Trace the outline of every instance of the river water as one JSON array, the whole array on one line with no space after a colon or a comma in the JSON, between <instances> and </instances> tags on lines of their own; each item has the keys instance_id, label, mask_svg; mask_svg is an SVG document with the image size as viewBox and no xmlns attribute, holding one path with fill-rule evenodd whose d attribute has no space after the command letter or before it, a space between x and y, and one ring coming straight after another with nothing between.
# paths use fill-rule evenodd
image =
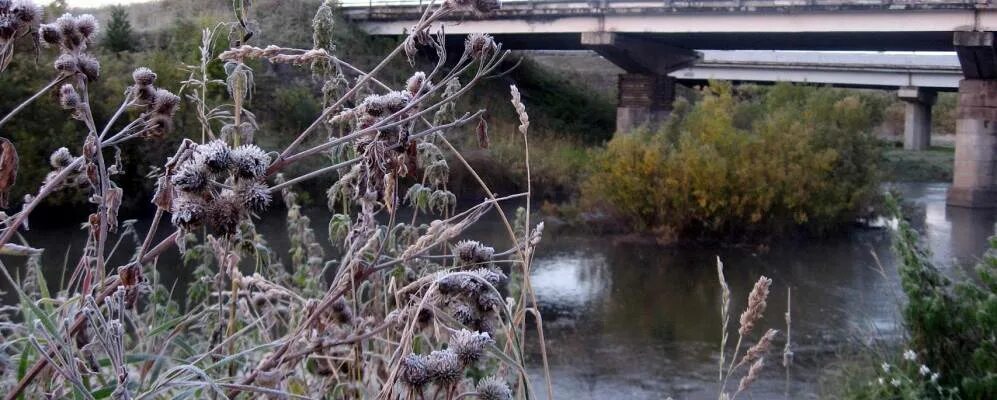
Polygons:
<instances>
[{"instance_id":1,"label":"river water","mask_svg":"<svg viewBox=\"0 0 997 400\"><path fill-rule=\"evenodd\" d=\"M814 398L821 392L820 373L843 353L871 340L898 338L900 294L888 229L861 228L843 237L817 241L773 243L763 252L740 248L677 248L627 242L565 230L548 232L536 255L532 279L542 311L553 387L558 399L716 399L720 335L720 290L716 274L716 258L722 259L734 300L731 325L736 328L736 319L754 282L761 274L774 279L767 312L757 332L771 327L785 331L784 314L787 308L787 289L792 289L792 340L796 356L789 380L789 398ZM985 249L987 238L994 233L994 212L945 207L946 183L897 184L896 188L913 207L913 221L920 230L936 264L954 276L964 275ZM83 234L77 227L31 231L26 235L33 245L45 248L45 274L51 282L59 277L65 260L76 260ZM784 398L787 378L775 356L751 392L754 399ZM258 225L275 249L287 249L286 233L281 216L275 214ZM175 254L160 260L162 282L176 282L180 294L191 271L177 268ZM544 379L536 337L532 332L528 339L530 370L538 395L543 396ZM468 236L501 246L503 240L497 219L478 224ZM314 210L313 227L324 242L326 219L322 210ZM9 265L16 261L2 258Z\"/></svg>"}]
</instances>

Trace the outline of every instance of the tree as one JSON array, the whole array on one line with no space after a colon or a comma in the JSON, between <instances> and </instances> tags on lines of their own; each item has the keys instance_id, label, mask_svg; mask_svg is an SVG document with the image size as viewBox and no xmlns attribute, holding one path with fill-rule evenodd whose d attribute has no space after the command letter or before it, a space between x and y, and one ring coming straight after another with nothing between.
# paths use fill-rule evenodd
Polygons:
<instances>
[{"instance_id":1,"label":"tree","mask_svg":"<svg viewBox=\"0 0 997 400\"><path fill-rule=\"evenodd\" d=\"M132 28L128 18L128 13L123 6L113 6L111 9L111 19L108 23L106 33L104 40L104 46L109 50L115 52L130 51L137 50L134 41Z\"/></svg>"}]
</instances>

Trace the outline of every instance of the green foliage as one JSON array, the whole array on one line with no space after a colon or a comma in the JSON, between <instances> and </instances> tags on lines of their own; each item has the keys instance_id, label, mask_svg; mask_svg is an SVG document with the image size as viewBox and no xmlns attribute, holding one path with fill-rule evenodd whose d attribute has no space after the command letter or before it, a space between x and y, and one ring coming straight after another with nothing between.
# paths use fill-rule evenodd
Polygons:
<instances>
[{"instance_id":1,"label":"green foliage","mask_svg":"<svg viewBox=\"0 0 997 400\"><path fill-rule=\"evenodd\" d=\"M880 156L876 142L869 133L874 120L861 98L841 90L782 84L764 90L754 87L736 91L728 84L713 84L704 90L703 99L693 106L679 105L672 121L659 132L641 132L616 136L598 156L593 172L582 187L582 202L586 207L606 212L627 223L632 229L671 237L730 236L779 234L802 228L818 233L833 229L853 219L876 191L876 165Z\"/></svg>"},{"instance_id":2,"label":"green foliage","mask_svg":"<svg viewBox=\"0 0 997 400\"><path fill-rule=\"evenodd\" d=\"M111 18L107 24L103 44L106 49L113 52L131 51L136 50L136 45L131 24L128 18L128 11L123 7L114 5L111 9Z\"/></svg>"},{"instance_id":3,"label":"green foliage","mask_svg":"<svg viewBox=\"0 0 997 400\"><path fill-rule=\"evenodd\" d=\"M927 365L935 366L940 373L940 383L957 387L962 399L997 399L997 238L991 238L991 248L976 267L976 280L969 279L954 283L938 271L918 242L918 234L900 214L896 202L891 200L891 207L899 221L894 240L894 249L900 260L899 272L903 290L909 300L902 311L910 336L909 345Z\"/></svg>"}]
</instances>

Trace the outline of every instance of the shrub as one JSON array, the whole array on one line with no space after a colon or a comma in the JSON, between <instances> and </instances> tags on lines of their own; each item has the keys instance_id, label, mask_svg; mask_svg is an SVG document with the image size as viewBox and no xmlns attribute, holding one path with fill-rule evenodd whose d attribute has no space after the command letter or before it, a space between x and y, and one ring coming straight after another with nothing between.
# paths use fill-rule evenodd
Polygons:
<instances>
[{"instance_id":1,"label":"shrub","mask_svg":"<svg viewBox=\"0 0 997 400\"><path fill-rule=\"evenodd\" d=\"M780 84L766 90L735 91L730 85L714 83L703 90L703 99L688 110L675 113L673 120L659 132L639 132L614 138L597 157L592 174L582 188L582 202L586 207L608 213L626 222L636 231L678 234L685 237L761 235L779 234L804 228L812 232L826 232L854 219L876 190L876 165L880 156L875 141L868 131L875 121L860 97L835 89Z\"/></svg>"},{"instance_id":2,"label":"shrub","mask_svg":"<svg viewBox=\"0 0 997 400\"><path fill-rule=\"evenodd\" d=\"M890 205L899 221L894 240L894 250L900 259L899 272L903 291L908 300L903 310L903 318L910 335L909 346L926 365L934 366L940 374L939 381L944 385L957 387L962 399L997 399L997 238L991 238L990 248L975 269L976 278L953 283L932 264L928 255L919 245L917 233L899 213L895 200L890 200Z\"/></svg>"}]
</instances>

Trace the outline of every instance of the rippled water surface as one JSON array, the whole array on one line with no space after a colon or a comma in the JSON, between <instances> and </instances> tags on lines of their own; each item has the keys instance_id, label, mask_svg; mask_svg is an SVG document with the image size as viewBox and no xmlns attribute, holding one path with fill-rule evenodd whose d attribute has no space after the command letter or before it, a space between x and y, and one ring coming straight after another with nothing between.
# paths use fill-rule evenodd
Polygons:
<instances>
[{"instance_id":1,"label":"rippled water surface","mask_svg":"<svg viewBox=\"0 0 997 400\"><path fill-rule=\"evenodd\" d=\"M887 229L858 229L847 236L817 241L774 243L764 252L735 248L671 248L648 244L637 244L562 230L547 234L537 254L532 279L542 309L552 381L557 398L575 400L598 399L715 399L720 331L720 294L716 276L716 257L725 261L727 278L735 299L733 324L754 281L762 274L774 280L767 316L761 326L784 330L787 289L792 288L792 334L797 357L790 380L790 398L814 397L820 390L817 378L841 349L876 335L884 337L898 336L898 282ZM957 276L982 253L988 236L994 233L994 213L945 207L946 184L906 184L897 188L914 206L914 221L921 229L936 263ZM27 236L35 245L46 248L46 275L57 277L65 259L74 260L79 249L67 251L67 244L81 244L83 234L74 228L30 232ZM754 389L753 398L781 398L785 390L785 372L773 362ZM287 248L282 218L276 215L260 225L276 249ZM484 221L469 235L500 245L503 231L497 221ZM176 259L163 259L161 271L164 282L177 281L181 291L191 272L167 266L176 264ZM530 363L538 394L542 393L543 376L539 348L531 335ZM315 230L324 235L325 216L315 215Z\"/></svg>"}]
</instances>

